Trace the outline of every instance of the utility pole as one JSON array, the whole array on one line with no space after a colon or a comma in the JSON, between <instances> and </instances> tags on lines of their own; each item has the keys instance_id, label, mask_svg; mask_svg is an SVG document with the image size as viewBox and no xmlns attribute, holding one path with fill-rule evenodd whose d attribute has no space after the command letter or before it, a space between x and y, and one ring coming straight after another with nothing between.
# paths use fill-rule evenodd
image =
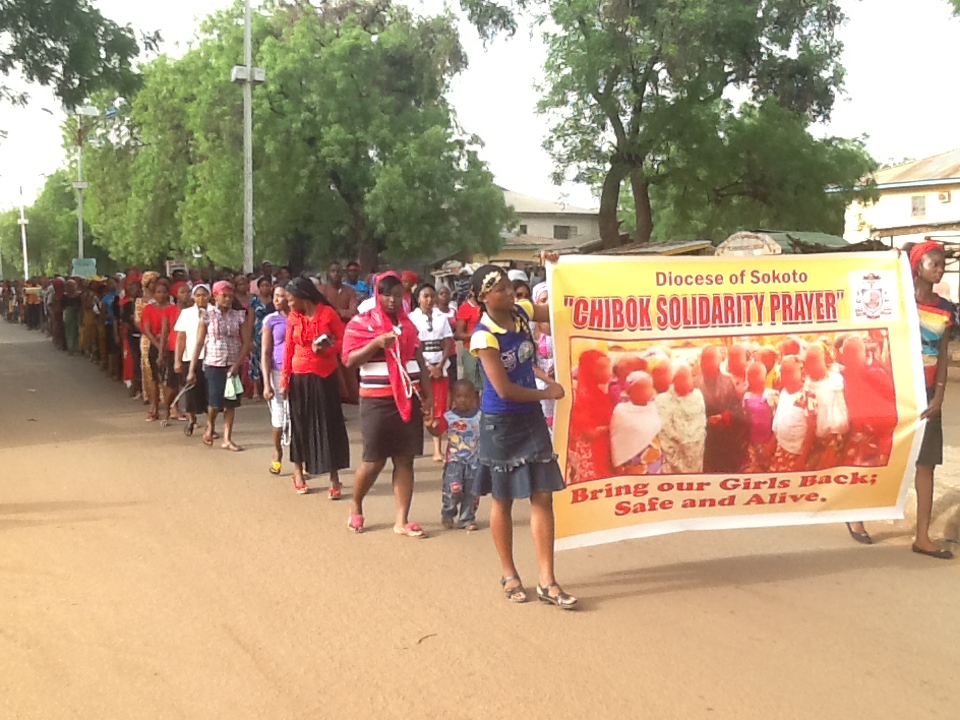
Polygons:
<instances>
[{"instance_id":1,"label":"utility pole","mask_svg":"<svg viewBox=\"0 0 960 720\"><path fill-rule=\"evenodd\" d=\"M82 131L79 127L79 116L78 118L78 149L77 172L77 181L74 185L78 193L77 206L77 257L81 259L84 258L84 249L83 194L88 184L83 181L82 165L83 163L83 142Z\"/></svg>"},{"instance_id":2,"label":"utility pole","mask_svg":"<svg viewBox=\"0 0 960 720\"><path fill-rule=\"evenodd\" d=\"M27 244L27 233L26 228L28 221L25 217L25 211L23 195L23 188L21 184L20 189L20 214L19 223L21 230L21 235L24 271L24 280L30 280Z\"/></svg>"},{"instance_id":3,"label":"utility pole","mask_svg":"<svg viewBox=\"0 0 960 720\"><path fill-rule=\"evenodd\" d=\"M244 120L244 212L243 235L243 268L245 273L254 272L254 210L252 93L254 84L262 84L265 79L265 71L261 68L254 68L252 62L252 29L251 0L244 0L244 66L233 66L231 74L231 82L244 84L243 102Z\"/></svg>"}]
</instances>

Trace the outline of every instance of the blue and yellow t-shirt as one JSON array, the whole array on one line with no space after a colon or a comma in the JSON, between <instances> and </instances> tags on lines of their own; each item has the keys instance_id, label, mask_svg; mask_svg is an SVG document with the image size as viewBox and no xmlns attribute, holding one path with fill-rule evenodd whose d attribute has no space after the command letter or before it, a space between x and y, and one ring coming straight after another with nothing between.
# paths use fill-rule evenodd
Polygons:
<instances>
[{"instance_id":1,"label":"blue and yellow t-shirt","mask_svg":"<svg viewBox=\"0 0 960 720\"><path fill-rule=\"evenodd\" d=\"M534 366L536 350L529 332L529 327L533 314L533 305L527 299L516 302L514 317L514 327L506 328L500 327L485 313L472 334L470 348L472 354L476 355L480 349L495 348L499 350L501 359L510 381L515 384L532 389L536 388ZM526 413L539 406L538 403L514 403L500 397L487 377L481 399L481 408L484 413L496 414L501 413Z\"/></svg>"},{"instance_id":2,"label":"blue and yellow t-shirt","mask_svg":"<svg viewBox=\"0 0 960 720\"><path fill-rule=\"evenodd\" d=\"M934 386L939 354L939 345L944 334L949 331L954 322L956 314L956 308L951 302L939 296L936 305L929 305L918 302L917 304L920 326L922 359L927 387Z\"/></svg>"}]
</instances>

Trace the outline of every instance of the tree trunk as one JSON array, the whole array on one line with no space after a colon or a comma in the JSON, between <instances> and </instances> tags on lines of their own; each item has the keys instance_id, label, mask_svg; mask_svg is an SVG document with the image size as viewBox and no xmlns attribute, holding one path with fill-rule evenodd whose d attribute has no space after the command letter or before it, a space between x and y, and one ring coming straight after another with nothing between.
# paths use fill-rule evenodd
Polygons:
<instances>
[{"instance_id":1,"label":"tree trunk","mask_svg":"<svg viewBox=\"0 0 960 720\"><path fill-rule=\"evenodd\" d=\"M635 243L644 243L650 240L653 228L652 211L649 194L649 188L641 168L634 168L630 174L632 191L635 205L636 223Z\"/></svg>"},{"instance_id":2,"label":"tree trunk","mask_svg":"<svg viewBox=\"0 0 960 720\"><path fill-rule=\"evenodd\" d=\"M287 261L293 275L296 276L304 270L308 259L307 255L308 251L309 239L307 236L301 233L296 233L287 238Z\"/></svg>"},{"instance_id":3,"label":"tree trunk","mask_svg":"<svg viewBox=\"0 0 960 720\"><path fill-rule=\"evenodd\" d=\"M612 163L603 182L600 203L599 227L602 249L612 249L620 246L620 237L618 213L618 209L621 184L628 174L628 166L621 163Z\"/></svg>"},{"instance_id":4,"label":"tree trunk","mask_svg":"<svg viewBox=\"0 0 960 720\"><path fill-rule=\"evenodd\" d=\"M376 269L379 258L379 254L376 241L368 231L365 215L351 208L351 213L353 220L351 231L352 246L357 250L357 260L361 267L361 272L365 275L372 272Z\"/></svg>"}]
</instances>

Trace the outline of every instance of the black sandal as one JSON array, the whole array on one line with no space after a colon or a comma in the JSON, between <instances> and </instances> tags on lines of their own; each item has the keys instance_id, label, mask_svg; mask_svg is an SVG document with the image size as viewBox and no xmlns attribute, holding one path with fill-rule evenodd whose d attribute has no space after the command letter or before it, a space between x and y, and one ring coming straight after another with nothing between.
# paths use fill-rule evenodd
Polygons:
<instances>
[{"instance_id":1,"label":"black sandal","mask_svg":"<svg viewBox=\"0 0 960 720\"><path fill-rule=\"evenodd\" d=\"M952 550L940 548L936 550L924 550L916 544L913 544L912 549L913 552L937 559L949 560L955 558Z\"/></svg>"},{"instance_id":2,"label":"black sandal","mask_svg":"<svg viewBox=\"0 0 960 720\"><path fill-rule=\"evenodd\" d=\"M192 436L196 425L196 421L188 421L187 425L184 428L184 432L185 436L190 437Z\"/></svg>"},{"instance_id":3,"label":"black sandal","mask_svg":"<svg viewBox=\"0 0 960 720\"><path fill-rule=\"evenodd\" d=\"M506 599L510 602L517 603L525 603L528 598L521 579L517 576L501 577L501 585L504 591ZM507 583L516 580L518 585L507 588Z\"/></svg>"},{"instance_id":4,"label":"black sandal","mask_svg":"<svg viewBox=\"0 0 960 720\"><path fill-rule=\"evenodd\" d=\"M537 586L537 593L541 602L553 605L565 610L573 609L578 604L578 599L563 591L558 584L555 582L545 587ZM555 596L549 594L550 588L557 588L558 594Z\"/></svg>"}]
</instances>

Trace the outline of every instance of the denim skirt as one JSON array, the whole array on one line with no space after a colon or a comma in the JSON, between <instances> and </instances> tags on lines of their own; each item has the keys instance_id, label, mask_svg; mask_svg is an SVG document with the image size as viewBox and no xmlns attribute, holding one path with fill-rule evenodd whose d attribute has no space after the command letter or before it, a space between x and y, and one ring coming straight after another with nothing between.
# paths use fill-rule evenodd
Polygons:
<instances>
[{"instance_id":1,"label":"denim skirt","mask_svg":"<svg viewBox=\"0 0 960 720\"><path fill-rule=\"evenodd\" d=\"M492 494L494 498L500 500L529 498L534 493L551 493L564 489L564 482L553 450L551 437L541 408L538 403L529 412L492 414L483 413L480 424L479 457L479 485L482 496Z\"/></svg>"}]
</instances>

